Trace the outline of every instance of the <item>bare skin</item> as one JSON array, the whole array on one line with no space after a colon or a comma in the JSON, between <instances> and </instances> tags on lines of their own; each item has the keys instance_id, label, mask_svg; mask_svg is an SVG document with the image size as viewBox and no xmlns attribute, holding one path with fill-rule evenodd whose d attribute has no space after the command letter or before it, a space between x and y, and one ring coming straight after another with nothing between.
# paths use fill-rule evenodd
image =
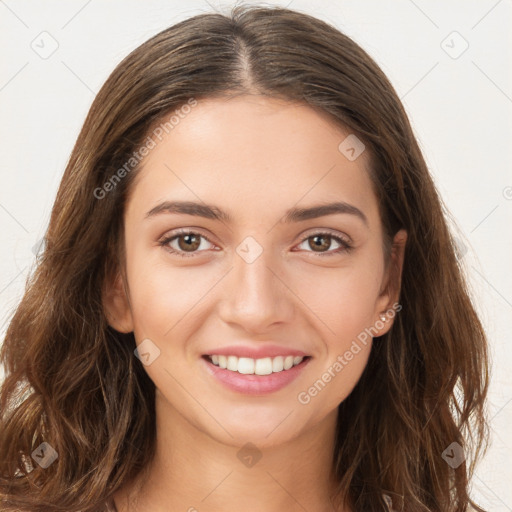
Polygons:
<instances>
[{"instance_id":1,"label":"bare skin","mask_svg":"<svg viewBox=\"0 0 512 512\"><path fill-rule=\"evenodd\" d=\"M203 100L146 156L125 209L126 276L117 275L104 302L110 325L122 332L134 332L137 344L148 338L161 352L145 369L156 386L157 456L141 478L123 487L114 496L118 512L209 511L225 512L336 511L330 500L335 484L331 471L338 405L350 394L365 368L372 345L371 336L333 377L332 364L348 351L359 334L373 325L375 337L386 333L394 319L378 320L396 303L406 232L396 234L391 260L399 274L384 265L382 226L368 172L366 151L352 162L337 147L350 134L310 107L256 96ZM203 355L229 345L265 346L268 342L304 351L311 359L295 380L276 392L256 396L232 391L207 372ZM190 201L217 206L231 215L231 222L168 212L146 217L148 211L165 201ZM342 201L360 210L366 219L349 211L286 223L283 218L288 209ZM195 233L197 244L187 252L186 234L160 246L166 236L177 236L179 227ZM261 248L261 254L250 263L237 252L238 247ZM307 392L331 367L331 379L316 395ZM312 240L324 230L330 233L319 238L319 250ZM350 243L349 251L333 236ZM169 248L186 254L187 258L169 252ZM349 505L335 512L351 512ZM252 453L247 442L257 447Z\"/></svg>"}]
</instances>

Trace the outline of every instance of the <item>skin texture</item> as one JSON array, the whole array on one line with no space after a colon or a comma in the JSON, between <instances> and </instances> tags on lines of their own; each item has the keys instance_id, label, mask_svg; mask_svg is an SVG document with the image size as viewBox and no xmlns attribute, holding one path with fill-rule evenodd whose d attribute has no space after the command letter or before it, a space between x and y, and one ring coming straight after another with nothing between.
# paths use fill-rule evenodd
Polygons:
<instances>
[{"instance_id":1,"label":"skin texture","mask_svg":"<svg viewBox=\"0 0 512 512\"><path fill-rule=\"evenodd\" d=\"M371 347L371 339L308 404L301 404L296 397L315 383L365 328L370 328L397 300L385 285L398 278L384 266L383 235L378 206L366 168L368 160L366 152L351 162L337 148L348 134L323 114L307 106L247 94L229 99L204 99L150 152L135 182L125 210L126 277L117 276L105 304L111 326L122 332L134 331L138 345L148 337L160 350L160 355L145 368L156 386L157 451L146 480L122 489L114 496L118 512L141 510L224 511L333 510L328 498L333 486L330 472L338 407L355 386L366 365ZM238 342L252 345L273 343L301 350L313 357L297 379L283 389L264 396L250 396L228 390L205 371L201 355ZM147 212L164 200L196 201L218 206L232 215L232 223L181 214L166 213L145 218ZM360 209L367 218L367 225L354 214L338 214L287 224L281 222L287 209L336 201L344 201ZM159 241L181 227L206 236L190 258L171 254ZM341 244L329 236L321 240L327 247L315 250L311 236L325 230L351 241L352 251L334 254ZM248 235L255 239L264 252L249 264L235 250ZM249 442L256 446L262 458L252 467L245 466L236 455ZM392 260L401 270L406 235L403 231L396 234ZM167 244L185 253L183 237ZM377 335L383 335L390 327L393 320L389 318Z\"/></svg>"}]
</instances>

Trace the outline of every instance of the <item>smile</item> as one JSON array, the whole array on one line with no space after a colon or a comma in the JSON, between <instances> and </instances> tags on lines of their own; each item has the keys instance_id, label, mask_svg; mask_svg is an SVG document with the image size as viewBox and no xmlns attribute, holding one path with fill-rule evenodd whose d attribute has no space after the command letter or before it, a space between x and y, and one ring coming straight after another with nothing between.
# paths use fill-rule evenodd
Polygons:
<instances>
[{"instance_id":1,"label":"smile","mask_svg":"<svg viewBox=\"0 0 512 512\"><path fill-rule=\"evenodd\" d=\"M288 385L298 377L311 360L311 356L286 356L266 357L257 359L227 355L203 355L202 359L205 371L224 387L234 392L250 395L264 395L278 391Z\"/></svg>"},{"instance_id":2,"label":"smile","mask_svg":"<svg viewBox=\"0 0 512 512\"><path fill-rule=\"evenodd\" d=\"M256 374L261 376L288 370L298 365L303 361L304 357L291 355L285 356L268 357L256 359L245 357L238 357L234 355L212 355L207 357L212 363L220 368L246 375Z\"/></svg>"}]
</instances>

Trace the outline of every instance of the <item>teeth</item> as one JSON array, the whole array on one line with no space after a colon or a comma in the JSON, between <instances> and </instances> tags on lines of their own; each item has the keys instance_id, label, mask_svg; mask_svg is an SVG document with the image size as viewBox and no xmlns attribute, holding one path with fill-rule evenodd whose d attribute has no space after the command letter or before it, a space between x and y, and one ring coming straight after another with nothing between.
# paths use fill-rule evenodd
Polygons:
<instances>
[{"instance_id":1,"label":"teeth","mask_svg":"<svg viewBox=\"0 0 512 512\"><path fill-rule=\"evenodd\" d=\"M255 360L250 358L246 358L240 357L242 358L238 358L238 362L236 367L235 367L234 371L238 371L239 373L246 374L254 374L255 366ZM235 359L237 359L236 356Z\"/></svg>"},{"instance_id":2,"label":"teeth","mask_svg":"<svg viewBox=\"0 0 512 512\"><path fill-rule=\"evenodd\" d=\"M258 359L255 362L254 369L254 373L258 375L268 375L272 373L273 369L272 363L272 359L269 357L266 358Z\"/></svg>"},{"instance_id":3,"label":"teeth","mask_svg":"<svg viewBox=\"0 0 512 512\"><path fill-rule=\"evenodd\" d=\"M300 356L278 356L273 358L267 357L265 358L255 359L244 357L217 355L212 355L208 357L212 363L224 369L232 371L236 371L242 374L246 374L267 375L289 369L301 363L304 358Z\"/></svg>"},{"instance_id":4,"label":"teeth","mask_svg":"<svg viewBox=\"0 0 512 512\"><path fill-rule=\"evenodd\" d=\"M227 359L227 369L233 371L237 371L238 369L238 357L234 356L228 356Z\"/></svg>"},{"instance_id":5,"label":"teeth","mask_svg":"<svg viewBox=\"0 0 512 512\"><path fill-rule=\"evenodd\" d=\"M287 356L284 360L284 370L286 370L290 369L293 365L294 361L294 357L292 356Z\"/></svg>"},{"instance_id":6,"label":"teeth","mask_svg":"<svg viewBox=\"0 0 512 512\"><path fill-rule=\"evenodd\" d=\"M278 356L272 359L272 371L274 372L278 372L283 371L284 367L284 359L282 356Z\"/></svg>"}]
</instances>

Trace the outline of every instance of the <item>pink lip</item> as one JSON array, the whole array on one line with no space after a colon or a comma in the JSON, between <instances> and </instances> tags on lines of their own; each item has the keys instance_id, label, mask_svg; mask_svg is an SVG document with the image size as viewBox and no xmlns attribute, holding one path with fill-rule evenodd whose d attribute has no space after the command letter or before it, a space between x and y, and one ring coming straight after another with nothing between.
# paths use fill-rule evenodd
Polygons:
<instances>
[{"instance_id":1,"label":"pink lip","mask_svg":"<svg viewBox=\"0 0 512 512\"><path fill-rule=\"evenodd\" d=\"M253 374L247 375L221 368L215 365L207 357L202 357L201 359L207 371L225 386L231 390L236 392L253 395L262 395L278 391L296 379L312 358L308 357L299 364L287 370L263 376ZM235 355L231 351L230 355Z\"/></svg>"},{"instance_id":2,"label":"pink lip","mask_svg":"<svg viewBox=\"0 0 512 512\"><path fill-rule=\"evenodd\" d=\"M289 355L305 357L309 355L299 350L276 345L265 345L254 347L235 345L219 348L215 348L205 354L206 355L223 355L227 356L232 355L239 357L246 357L256 359L268 357L287 356Z\"/></svg>"}]
</instances>

